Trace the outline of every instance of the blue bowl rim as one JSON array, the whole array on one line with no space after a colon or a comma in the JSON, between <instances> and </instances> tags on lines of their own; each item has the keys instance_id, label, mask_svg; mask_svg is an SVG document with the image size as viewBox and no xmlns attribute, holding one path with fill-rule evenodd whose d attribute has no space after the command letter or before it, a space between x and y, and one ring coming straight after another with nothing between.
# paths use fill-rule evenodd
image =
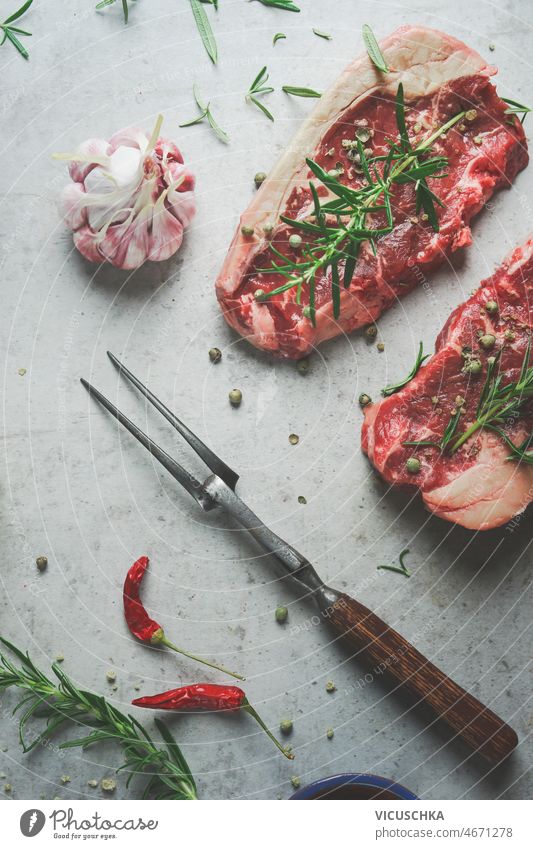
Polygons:
<instances>
[{"instance_id":1,"label":"blue bowl rim","mask_svg":"<svg viewBox=\"0 0 533 849\"><path fill-rule=\"evenodd\" d=\"M369 786L377 790L387 790L398 796L398 800L416 800L419 798L402 785L381 776L365 773L345 773L331 776L313 782L300 789L289 798L292 800L304 800L314 799L319 793L337 788L347 784L356 784Z\"/></svg>"}]
</instances>

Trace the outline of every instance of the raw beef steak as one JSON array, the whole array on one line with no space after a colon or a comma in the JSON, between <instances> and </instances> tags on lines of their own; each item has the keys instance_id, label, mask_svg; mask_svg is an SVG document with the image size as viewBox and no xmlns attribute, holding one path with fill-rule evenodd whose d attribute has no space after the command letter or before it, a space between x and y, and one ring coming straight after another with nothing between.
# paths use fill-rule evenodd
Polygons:
<instances>
[{"instance_id":1,"label":"raw beef steak","mask_svg":"<svg viewBox=\"0 0 533 849\"><path fill-rule=\"evenodd\" d=\"M451 455L450 448L478 418L478 405L492 359L494 376L501 375L501 388L517 381L522 367L533 365L531 345L533 293L533 236L523 247L515 250L492 277L486 280L472 297L454 310L437 339L436 352L403 389L366 409L362 435L362 447L378 471L391 484L418 487L428 509L442 518L478 531L499 526L523 511L533 498L533 451L530 446L529 464L524 460L510 459L512 450L501 435L492 430L478 429ZM498 426L514 445L522 445L533 432L533 384L532 380L527 401ZM447 449L429 446L406 446L405 442L440 440L459 409L459 421Z\"/></svg>"},{"instance_id":2,"label":"raw beef steak","mask_svg":"<svg viewBox=\"0 0 533 849\"><path fill-rule=\"evenodd\" d=\"M355 60L324 95L242 216L215 287L226 321L255 346L288 358L301 358L320 342L374 321L389 306L421 282L449 253L471 243L470 221L497 188L508 185L528 161L524 134L520 121L506 113L506 106L488 79L497 69L487 65L481 56L456 39L432 29L405 25L380 44L391 72L379 73L367 56ZM341 284L339 318L333 317L331 267L322 268L315 278L316 327L309 316L309 285L302 288L300 304L295 288L259 301L253 294L259 289L267 293L287 282L280 273L263 271L279 260L272 247L293 260L302 254L289 245L289 237L298 231L280 221L280 215L312 221L314 209L309 183L312 174L305 161L308 156L326 171L337 170L339 182L357 189L366 179L354 161L354 135L363 139L369 156L385 155L399 135L394 105L400 82L404 90L408 139L414 145L465 109L468 117L433 144L431 155L447 157L446 177L428 179L429 186L444 206L436 206L441 231L436 232L426 214L417 215L414 183L393 186L391 201L395 229L378 239L376 255L367 241L361 246L348 289ZM315 180L319 195L327 197L329 191Z\"/></svg>"}]
</instances>

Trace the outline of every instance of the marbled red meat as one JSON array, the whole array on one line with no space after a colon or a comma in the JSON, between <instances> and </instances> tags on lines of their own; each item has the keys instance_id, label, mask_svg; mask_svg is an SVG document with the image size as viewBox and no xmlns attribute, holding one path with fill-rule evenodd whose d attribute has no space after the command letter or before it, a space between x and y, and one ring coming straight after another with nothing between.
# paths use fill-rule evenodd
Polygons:
<instances>
[{"instance_id":1,"label":"marbled red meat","mask_svg":"<svg viewBox=\"0 0 533 849\"><path fill-rule=\"evenodd\" d=\"M453 455L432 446L420 447L406 446L404 442L439 441L458 403L463 411L456 433L459 437L475 421L478 402L487 374L487 358L499 355L498 366L503 385L516 381L531 343L533 295L533 236L524 246L515 250L491 278L486 280L470 299L455 309L437 339L435 353L408 385L395 394L366 408L362 436L362 447L377 470L390 484L418 488L428 509L442 518L475 530L482 530L502 525L524 510L533 499L533 465L509 459L511 451L498 433L483 429L476 431ZM504 426L504 431L515 445L521 444L533 431L533 399ZM482 370L477 374L470 373L464 365L473 358L482 363ZM420 461L420 472L412 474L405 463L413 456ZM479 340L484 335L495 336L495 345L486 351Z\"/></svg>"},{"instance_id":2,"label":"marbled red meat","mask_svg":"<svg viewBox=\"0 0 533 849\"><path fill-rule=\"evenodd\" d=\"M285 357L298 358L308 354L319 342L374 321L385 309L426 279L426 275L450 253L471 243L470 221L497 188L509 185L528 160L523 128L517 119L510 117L489 78L495 71L476 53L454 38L430 29L406 25L380 44L392 73L379 74L366 56L354 61L325 95L242 216L217 283L217 295L227 321L254 345ZM303 219L313 212L306 157L312 158L327 170L343 165L340 181L355 187L364 180L352 167L341 141L353 139L355 127L366 126L373 134L369 143L373 156L387 152L390 138L398 138L394 102L400 82L404 86L407 127L413 144L464 110L475 111L475 118L457 125L433 145L433 153L448 158L447 177L429 180L430 186L444 204L437 208L440 228L436 234L428 221L416 213L415 190L413 184L396 185L393 191L394 230L379 240L375 255L367 243L362 246L349 288L341 290L340 318L334 319L331 297L331 269L321 273L316 282L316 327L303 311L308 301L308 289L304 285L300 304L296 302L295 288L258 303L253 294L258 288L267 292L286 282L277 272L265 273L275 258L271 244L287 256L297 258L287 241L293 229L280 221L280 215ZM254 229L251 237L242 234L242 226ZM320 193L328 191L315 181Z\"/></svg>"}]
</instances>

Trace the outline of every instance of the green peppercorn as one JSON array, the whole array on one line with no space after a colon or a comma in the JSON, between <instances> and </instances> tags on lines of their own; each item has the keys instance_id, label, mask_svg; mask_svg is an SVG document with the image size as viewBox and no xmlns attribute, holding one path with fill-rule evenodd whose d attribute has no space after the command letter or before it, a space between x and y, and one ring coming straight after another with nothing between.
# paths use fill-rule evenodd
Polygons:
<instances>
[{"instance_id":1,"label":"green peppercorn","mask_svg":"<svg viewBox=\"0 0 533 849\"><path fill-rule=\"evenodd\" d=\"M288 438L291 445L295 445L298 444L299 440L299 436L297 434L291 433Z\"/></svg>"},{"instance_id":2,"label":"green peppercorn","mask_svg":"<svg viewBox=\"0 0 533 849\"><path fill-rule=\"evenodd\" d=\"M367 338L367 339L372 341L376 338L378 330L377 326L374 324L368 326L365 330L365 334Z\"/></svg>"},{"instance_id":3,"label":"green peppercorn","mask_svg":"<svg viewBox=\"0 0 533 849\"><path fill-rule=\"evenodd\" d=\"M266 236L270 236L272 233L274 229L274 227L272 223L266 222L263 226L263 231Z\"/></svg>"},{"instance_id":4,"label":"green peppercorn","mask_svg":"<svg viewBox=\"0 0 533 849\"><path fill-rule=\"evenodd\" d=\"M372 401L371 397L367 394L365 393L361 393L358 400L359 400L359 405L362 407L369 405Z\"/></svg>"},{"instance_id":5,"label":"green peppercorn","mask_svg":"<svg viewBox=\"0 0 533 849\"><path fill-rule=\"evenodd\" d=\"M385 350L385 346L383 342L379 342L376 347L379 352L383 352Z\"/></svg>"},{"instance_id":6,"label":"green peppercorn","mask_svg":"<svg viewBox=\"0 0 533 849\"><path fill-rule=\"evenodd\" d=\"M311 308L308 304L303 308L302 313L303 317L310 319L312 314Z\"/></svg>"},{"instance_id":7,"label":"green peppercorn","mask_svg":"<svg viewBox=\"0 0 533 849\"><path fill-rule=\"evenodd\" d=\"M297 500L299 501L297 502L303 505L307 504L307 500L304 495L300 495Z\"/></svg>"},{"instance_id":8,"label":"green peppercorn","mask_svg":"<svg viewBox=\"0 0 533 849\"><path fill-rule=\"evenodd\" d=\"M333 693L336 689L336 687L333 681L328 681L325 686L325 688L328 693Z\"/></svg>"},{"instance_id":9,"label":"green peppercorn","mask_svg":"<svg viewBox=\"0 0 533 849\"><path fill-rule=\"evenodd\" d=\"M280 731L285 735L287 735L291 733L293 729L293 722L289 719L283 719L280 723Z\"/></svg>"},{"instance_id":10,"label":"green peppercorn","mask_svg":"<svg viewBox=\"0 0 533 849\"><path fill-rule=\"evenodd\" d=\"M208 353L209 357L209 358L213 363L217 363L221 360L222 356L222 352L217 348L211 348Z\"/></svg>"},{"instance_id":11,"label":"green peppercorn","mask_svg":"<svg viewBox=\"0 0 533 849\"><path fill-rule=\"evenodd\" d=\"M485 305L485 309L488 314L492 315L497 313L499 308L497 302L493 300L489 300Z\"/></svg>"},{"instance_id":12,"label":"green peppercorn","mask_svg":"<svg viewBox=\"0 0 533 849\"><path fill-rule=\"evenodd\" d=\"M482 370L482 365L480 360L476 359L472 359L467 362L466 363L463 369L464 373L475 375L479 374Z\"/></svg>"},{"instance_id":13,"label":"green peppercorn","mask_svg":"<svg viewBox=\"0 0 533 849\"><path fill-rule=\"evenodd\" d=\"M297 776L292 776L291 779L291 783L294 788L297 789L301 786L301 781L299 777Z\"/></svg>"},{"instance_id":14,"label":"green peppercorn","mask_svg":"<svg viewBox=\"0 0 533 849\"><path fill-rule=\"evenodd\" d=\"M254 234L254 228L251 226L247 225L243 225L241 228L241 233L246 237L252 237Z\"/></svg>"},{"instance_id":15,"label":"green peppercorn","mask_svg":"<svg viewBox=\"0 0 533 849\"><path fill-rule=\"evenodd\" d=\"M309 359L305 358L307 359L302 359L297 362L297 366L296 367L299 373L301 374L305 374L308 372L310 364Z\"/></svg>"},{"instance_id":16,"label":"green peppercorn","mask_svg":"<svg viewBox=\"0 0 533 849\"><path fill-rule=\"evenodd\" d=\"M298 234L292 234L289 238L289 246L294 249L298 249L301 247L302 243L302 237Z\"/></svg>"},{"instance_id":17,"label":"green peppercorn","mask_svg":"<svg viewBox=\"0 0 533 849\"><path fill-rule=\"evenodd\" d=\"M238 389L232 389L228 395L230 403L233 407L237 407L241 405L242 399L242 392Z\"/></svg>"},{"instance_id":18,"label":"green peppercorn","mask_svg":"<svg viewBox=\"0 0 533 849\"><path fill-rule=\"evenodd\" d=\"M511 329L507 329L504 335L506 340L510 341L514 341L516 337L516 334Z\"/></svg>"},{"instance_id":19,"label":"green peppercorn","mask_svg":"<svg viewBox=\"0 0 533 849\"><path fill-rule=\"evenodd\" d=\"M420 472L421 467L421 463L419 459L415 457L409 457L406 462L406 468L409 473L414 474Z\"/></svg>"},{"instance_id":20,"label":"green peppercorn","mask_svg":"<svg viewBox=\"0 0 533 849\"><path fill-rule=\"evenodd\" d=\"M275 611L275 619L279 624L283 624L287 621L288 617L288 608L284 606L278 606Z\"/></svg>"},{"instance_id":21,"label":"green peppercorn","mask_svg":"<svg viewBox=\"0 0 533 849\"><path fill-rule=\"evenodd\" d=\"M256 289L254 293L254 296L255 300L260 301L264 301L267 297L267 293L262 289Z\"/></svg>"},{"instance_id":22,"label":"green peppercorn","mask_svg":"<svg viewBox=\"0 0 533 849\"><path fill-rule=\"evenodd\" d=\"M43 571L47 568L48 562L47 557L43 555L37 557L35 562L37 567L39 571Z\"/></svg>"},{"instance_id":23,"label":"green peppercorn","mask_svg":"<svg viewBox=\"0 0 533 849\"><path fill-rule=\"evenodd\" d=\"M334 731L332 728L328 728L326 732L326 735L327 739L332 739L334 735Z\"/></svg>"},{"instance_id":24,"label":"green peppercorn","mask_svg":"<svg viewBox=\"0 0 533 849\"><path fill-rule=\"evenodd\" d=\"M254 181L256 188L259 188L266 179L268 175L264 172L257 172L254 177Z\"/></svg>"},{"instance_id":25,"label":"green peppercorn","mask_svg":"<svg viewBox=\"0 0 533 849\"><path fill-rule=\"evenodd\" d=\"M355 132L355 137L363 144L365 144L369 141L373 134L373 132L370 128L363 126L358 126Z\"/></svg>"},{"instance_id":26,"label":"green peppercorn","mask_svg":"<svg viewBox=\"0 0 533 849\"><path fill-rule=\"evenodd\" d=\"M488 350L494 347L496 341L496 337L492 334L485 334L479 338L479 343L484 350Z\"/></svg>"}]
</instances>

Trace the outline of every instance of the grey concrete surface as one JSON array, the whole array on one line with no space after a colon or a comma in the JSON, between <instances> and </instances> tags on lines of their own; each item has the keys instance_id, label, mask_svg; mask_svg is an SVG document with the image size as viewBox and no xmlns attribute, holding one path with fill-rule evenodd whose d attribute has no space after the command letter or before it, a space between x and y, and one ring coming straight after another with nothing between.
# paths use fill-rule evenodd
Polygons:
<instances>
[{"instance_id":1,"label":"grey concrete surface","mask_svg":"<svg viewBox=\"0 0 533 849\"><path fill-rule=\"evenodd\" d=\"M186 0L132 1L130 24L124 27L119 5L95 14L92 0L36 3L21 24L33 32L28 63L7 44L0 49L1 164L0 252L3 446L0 629L46 668L59 652L65 669L83 686L102 692L126 709L131 697L214 676L167 652L156 653L132 641L122 620L121 587L126 568L143 552L151 557L145 600L175 642L246 672L249 697L274 728L283 717L293 718L294 765L284 760L248 717L176 717L170 721L206 798L285 798L291 794L290 775L308 780L343 771L372 771L401 781L423 798L527 798L531 796L531 631L531 512L513 527L476 535L429 517L418 501L388 491L359 453L359 392L372 393L411 367L420 338L429 349L448 314L532 228L533 170L521 174L512 190L500 193L474 224L475 244L378 322L386 350L381 354L357 335L325 345L314 357L308 376L251 349L227 328L216 305L213 285L239 213L252 197L254 172L268 171L313 103L282 96L283 83L323 89L362 48L360 26L367 20L380 37L405 22L424 22L464 39L498 65L500 94L532 104L531 56L533 9L528 0L371 2L302 0L299 16L239 0L222 0L214 23L221 61L214 68L204 52ZM86 396L78 377L89 378L198 472L202 468L127 386L120 386L105 350L112 349L243 476L238 490L273 528L307 554L328 582L357 596L415 642L422 651L514 725L521 743L510 761L492 771L383 679L364 679L369 667L352 659L313 618L314 608L281 583L247 537L217 515L206 515ZM197 177L198 214L178 255L162 265L147 265L134 274L92 267L78 256L56 210L56 197L65 180L65 167L50 155L133 123L151 128L159 111L165 115L164 133L177 142ZM102 792L88 788L86 780L111 775L119 762L117 750L106 748L59 754L55 741L31 755L22 755L11 710L15 694L1 694L0 769L15 798L82 798ZM203 125L179 130L178 124L196 115L191 90L195 79L232 141L226 148ZM269 99L275 124L243 101L248 85L264 63L277 90ZM393 562L406 546L412 579L375 570L378 564ZM242 408L231 410L226 393L235 386L244 392ZM282 627L273 620L278 603L289 605L289 622ZM223 350L223 362L211 367L206 351L215 344ZM136 795L119 777L116 798ZM38 574L33 559L47 554L48 570ZM329 43L312 35L313 25L334 35ZM116 692L105 679L109 668L117 670ZM272 48L272 35L279 30L288 36ZM287 442L291 431L301 435L297 447ZM330 678L337 686L331 695L324 688Z\"/></svg>"}]
</instances>

